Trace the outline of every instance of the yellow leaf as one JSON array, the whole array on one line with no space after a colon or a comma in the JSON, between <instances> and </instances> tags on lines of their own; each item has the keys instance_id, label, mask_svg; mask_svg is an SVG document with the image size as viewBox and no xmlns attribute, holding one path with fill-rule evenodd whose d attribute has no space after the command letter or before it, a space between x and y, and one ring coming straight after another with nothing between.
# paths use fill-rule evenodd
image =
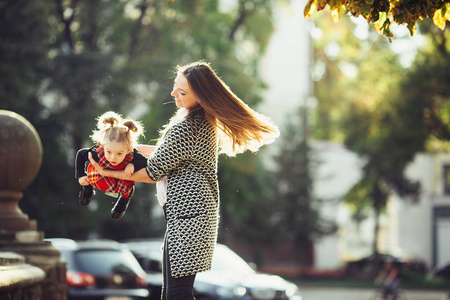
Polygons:
<instances>
[{"instance_id":1,"label":"yellow leaf","mask_svg":"<svg viewBox=\"0 0 450 300\"><path fill-rule=\"evenodd\" d=\"M317 11L317 0L309 0L309 1L305 7L304 14L305 18L309 18L312 15Z\"/></svg>"},{"instance_id":2,"label":"yellow leaf","mask_svg":"<svg viewBox=\"0 0 450 300\"><path fill-rule=\"evenodd\" d=\"M374 29L380 34L383 34L383 26L385 22L387 17L385 12L380 12L380 16L378 20L375 22L373 22Z\"/></svg>"},{"instance_id":3,"label":"yellow leaf","mask_svg":"<svg viewBox=\"0 0 450 300\"><path fill-rule=\"evenodd\" d=\"M408 23L407 28L409 29L411 37L412 36L414 36L416 29L416 27L415 23L411 22L413 23Z\"/></svg>"},{"instance_id":4,"label":"yellow leaf","mask_svg":"<svg viewBox=\"0 0 450 300\"><path fill-rule=\"evenodd\" d=\"M338 8L331 10L331 16L334 22L337 23L339 21L340 15L340 9Z\"/></svg>"},{"instance_id":5,"label":"yellow leaf","mask_svg":"<svg viewBox=\"0 0 450 300\"><path fill-rule=\"evenodd\" d=\"M441 10L436 10L433 17L433 23L442 30L444 30L446 25L446 20L447 20L443 15Z\"/></svg>"},{"instance_id":6,"label":"yellow leaf","mask_svg":"<svg viewBox=\"0 0 450 300\"><path fill-rule=\"evenodd\" d=\"M381 23L378 21L373 23L374 28L379 34L383 34L381 29L382 27L382 23Z\"/></svg>"}]
</instances>

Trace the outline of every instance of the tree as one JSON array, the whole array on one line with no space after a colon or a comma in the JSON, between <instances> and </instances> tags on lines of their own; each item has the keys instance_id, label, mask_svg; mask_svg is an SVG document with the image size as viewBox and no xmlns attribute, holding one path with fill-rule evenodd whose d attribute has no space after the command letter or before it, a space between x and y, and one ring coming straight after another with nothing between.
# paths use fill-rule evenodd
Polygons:
<instances>
[{"instance_id":1,"label":"tree","mask_svg":"<svg viewBox=\"0 0 450 300\"><path fill-rule=\"evenodd\" d=\"M219 242L230 245L235 245L244 246L250 250L253 256L250 260L254 262L258 265L264 265L264 247L274 242L279 240L281 230L278 226L269 221L274 212L273 208L277 199L274 194L271 183L275 176L272 171L266 169L266 167L260 159L255 159L264 154L264 148L256 154L250 152L246 152L233 158L220 157L218 174L220 191L221 205L219 233Z\"/></svg>"},{"instance_id":2,"label":"tree","mask_svg":"<svg viewBox=\"0 0 450 300\"><path fill-rule=\"evenodd\" d=\"M312 155L309 143L309 128L307 115L308 113L307 108L302 107L288 119L291 121L287 123L284 129L284 138L280 141L281 149L279 153L276 157L277 169L274 178L274 189L275 193L272 205L272 215L270 220L278 227L279 235L278 239L284 241L292 241L296 247L296 251L303 266L311 266L314 258L311 256L314 239L324 235L334 233L336 229L336 225L332 222L322 219L317 209L317 205L318 199L314 199L312 193L312 175L316 163Z\"/></svg>"},{"instance_id":3,"label":"tree","mask_svg":"<svg viewBox=\"0 0 450 300\"><path fill-rule=\"evenodd\" d=\"M448 142L450 138L449 116L450 94L450 88L448 84L450 77L450 46L448 42L450 38L450 28L445 29L441 34L436 34L436 29L428 22L421 25L421 31L427 39L427 46L422 49L418 54L415 61L402 81L400 86L402 98L402 109L407 112L406 117L415 118L409 122L415 131L422 133L420 138L424 140L426 150L431 151L448 151Z\"/></svg>"},{"instance_id":4,"label":"tree","mask_svg":"<svg viewBox=\"0 0 450 300\"><path fill-rule=\"evenodd\" d=\"M142 143L154 143L160 129L174 112L175 105L164 105L173 102L170 93L173 83L175 65L201 59L209 60L225 81L245 102L254 107L263 100L260 94L263 84L257 74L257 63L271 34L271 0L241 1L235 9L225 12L219 10L219 1L197 0L195 4L179 1L140 0L136 1L81 1L77 0L31 1L0 0L0 75L1 108L12 110L24 116L35 126L43 142L44 152L43 164L37 178L26 191L20 205L22 210L38 221L40 228L49 236L61 236L83 239L93 232L103 237L116 238L161 235L163 228L156 218L152 221L151 209L156 200L152 198L155 193L152 185L139 185L128 214L116 223L108 222L112 199L97 193L95 205L81 208L77 201L78 184L74 178L73 163L76 150L91 143L89 136L94 128L97 116L107 110L115 110L127 116L142 120L146 129L146 136ZM228 172L235 174L233 181L220 183L241 191L239 167L225 159L219 172L229 179ZM222 198L223 207L234 205L244 207L246 202L266 196L256 191L243 199L231 193ZM257 156L237 156L236 161L248 160L250 164L258 165ZM256 175L248 173L242 176L249 178ZM244 52L240 46L245 42L247 46Z\"/></svg>"},{"instance_id":5,"label":"tree","mask_svg":"<svg viewBox=\"0 0 450 300\"><path fill-rule=\"evenodd\" d=\"M390 193L397 193L405 198L416 200L419 192L418 184L407 180L403 173L407 165L413 160L416 153L424 150L424 133L418 126L417 121L421 113L415 109L423 105L416 101L414 108L404 99L400 87L403 78L407 78L408 71L399 64L398 57L391 51L386 40L375 34L369 34L367 40L361 40L352 34L354 23L347 19L334 27L329 17L317 20L319 28L324 28L324 34L314 41L316 63L325 65L323 72L316 79L315 92L319 102L315 134L318 139L331 139L343 142L351 150L361 156L365 162L362 179L349 192L345 197L345 201L359 217L366 207L371 207L375 213L374 236L377 237L379 216L385 206ZM373 242L373 252L378 253L377 238ZM383 70L382 76L373 70Z\"/></svg>"},{"instance_id":6,"label":"tree","mask_svg":"<svg viewBox=\"0 0 450 300\"><path fill-rule=\"evenodd\" d=\"M402 1L390 0L359 1L357 0L309 0L304 10L305 17L309 17L317 11L321 11L328 6L331 12L331 15L336 22L340 18L341 14L349 14L355 17L362 16L368 23L372 23L375 29L389 38L394 36L390 29L390 25L395 23L400 25L406 24L412 36L416 30L416 23L420 20L428 18L432 19L434 24L442 30L446 27L446 22L450 20L450 3L446 0L406 0Z\"/></svg>"},{"instance_id":7,"label":"tree","mask_svg":"<svg viewBox=\"0 0 450 300\"><path fill-rule=\"evenodd\" d=\"M9 109L13 107L13 103L15 103L14 107L19 113L27 115L35 118L30 118L31 122L38 116L33 116L33 109L40 105L36 95L38 92L41 82L41 75L45 72L48 61L46 54L45 48L50 35L50 28L46 20L38 17L41 15L48 15L50 8L41 3L24 1L10 1L2 0L0 3L0 66L0 96L2 109Z\"/></svg>"},{"instance_id":8,"label":"tree","mask_svg":"<svg viewBox=\"0 0 450 300\"><path fill-rule=\"evenodd\" d=\"M48 47L55 30L48 21L47 17L52 13L54 6L50 4L38 1L13 1L1 0L0 5L0 96L1 100L0 108L13 111L25 117L35 127L39 134L43 145L43 156L42 165L36 178L33 182L24 192L24 196L20 203L22 210L33 218L37 217L52 224L47 233L51 234L55 231L65 232L68 221L65 216L72 215L76 227L76 219L79 215L78 211L68 208L60 211L61 203L65 201L67 193L70 189L70 185L65 184L73 180L72 169L68 168L67 157L63 145L64 140L58 137L64 136L64 120L48 112L41 97L45 79L50 71L49 64ZM56 219L50 220L50 216L61 216L61 221Z\"/></svg>"},{"instance_id":9,"label":"tree","mask_svg":"<svg viewBox=\"0 0 450 300\"><path fill-rule=\"evenodd\" d=\"M366 111L353 112L347 119L347 136L345 142L348 147L360 155L366 162L364 166L362 179L353 187L345 197L345 202L349 204L354 208L354 212L358 214L366 207L370 205L373 209L375 214L374 238L372 249L374 255L378 253L378 242L379 220L381 212L385 208L390 194L395 192L405 199L411 199L417 202L420 191L420 185L407 179L404 174L404 170L414 158L416 154L424 149L423 139L419 138L421 132L414 131L414 124L405 122L402 115L406 112L397 107L388 112L382 113L382 123L377 122L375 113ZM380 130L373 131L373 125L378 126ZM409 120L413 121L413 115ZM394 101L391 97L389 100Z\"/></svg>"}]
</instances>

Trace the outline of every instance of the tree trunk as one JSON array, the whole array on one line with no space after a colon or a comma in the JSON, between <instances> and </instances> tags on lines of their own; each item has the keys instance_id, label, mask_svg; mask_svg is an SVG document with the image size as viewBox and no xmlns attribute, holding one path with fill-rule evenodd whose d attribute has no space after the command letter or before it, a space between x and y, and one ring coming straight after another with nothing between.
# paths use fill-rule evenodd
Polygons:
<instances>
[{"instance_id":1,"label":"tree trunk","mask_svg":"<svg viewBox=\"0 0 450 300\"><path fill-rule=\"evenodd\" d=\"M381 209L379 205L375 204L374 206L375 220L374 233L374 237L372 247L372 253L376 256L374 257L378 257L378 241L379 231L380 223L379 225L380 211Z\"/></svg>"}]
</instances>

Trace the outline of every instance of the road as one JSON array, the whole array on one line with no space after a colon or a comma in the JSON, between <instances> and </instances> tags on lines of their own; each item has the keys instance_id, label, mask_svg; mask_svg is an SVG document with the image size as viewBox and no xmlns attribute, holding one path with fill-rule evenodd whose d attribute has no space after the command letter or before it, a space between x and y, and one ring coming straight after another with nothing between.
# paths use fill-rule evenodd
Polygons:
<instances>
[{"instance_id":1,"label":"road","mask_svg":"<svg viewBox=\"0 0 450 300\"><path fill-rule=\"evenodd\" d=\"M369 289L345 288L332 288L310 287L299 287L304 300L371 300L375 293L375 290ZM429 291L407 290L403 290L406 300L447 300L447 292L443 291Z\"/></svg>"}]
</instances>

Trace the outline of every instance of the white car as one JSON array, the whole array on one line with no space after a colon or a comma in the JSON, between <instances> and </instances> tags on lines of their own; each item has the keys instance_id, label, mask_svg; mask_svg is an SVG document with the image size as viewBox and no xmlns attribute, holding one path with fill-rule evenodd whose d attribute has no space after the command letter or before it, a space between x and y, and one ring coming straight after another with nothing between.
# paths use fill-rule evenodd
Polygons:
<instances>
[{"instance_id":1,"label":"white car","mask_svg":"<svg viewBox=\"0 0 450 300\"><path fill-rule=\"evenodd\" d=\"M217 244L214 252L213 263L213 270L206 272L197 273L194 288L194 292L196 299L201 300L209 299L226 300L303 300L298 288L294 283L287 281L280 276L261 273L256 271L238 255L226 246L222 244ZM161 290L162 282L162 240L139 240L137 241L130 241L125 243L138 260L148 276L147 281L150 291L151 299L160 299L160 294L155 294L156 291Z\"/></svg>"}]
</instances>

